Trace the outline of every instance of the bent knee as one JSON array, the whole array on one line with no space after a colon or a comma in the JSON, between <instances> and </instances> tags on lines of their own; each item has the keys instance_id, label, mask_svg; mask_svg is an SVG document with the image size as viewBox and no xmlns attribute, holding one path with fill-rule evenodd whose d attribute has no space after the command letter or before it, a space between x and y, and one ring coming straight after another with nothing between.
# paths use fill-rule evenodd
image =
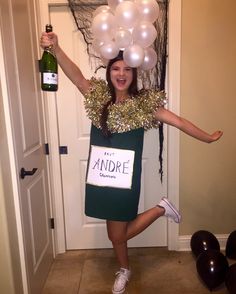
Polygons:
<instances>
[{"instance_id":1,"label":"bent knee","mask_svg":"<svg viewBox=\"0 0 236 294\"><path fill-rule=\"evenodd\" d=\"M113 234L108 234L108 237L110 241L114 244L121 244L127 241L126 234L115 234L111 233Z\"/></svg>"},{"instance_id":2,"label":"bent knee","mask_svg":"<svg viewBox=\"0 0 236 294\"><path fill-rule=\"evenodd\" d=\"M107 231L109 240L113 243L120 244L118 243L123 243L127 241L127 223L123 222L109 221L107 221Z\"/></svg>"}]
</instances>

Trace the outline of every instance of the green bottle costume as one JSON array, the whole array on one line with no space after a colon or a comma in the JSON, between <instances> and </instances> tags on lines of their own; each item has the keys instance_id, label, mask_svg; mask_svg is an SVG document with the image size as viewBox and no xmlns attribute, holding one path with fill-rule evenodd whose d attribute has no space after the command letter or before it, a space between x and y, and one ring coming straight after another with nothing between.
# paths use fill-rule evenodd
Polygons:
<instances>
[{"instance_id":1,"label":"green bottle costume","mask_svg":"<svg viewBox=\"0 0 236 294\"><path fill-rule=\"evenodd\" d=\"M142 155L143 147L144 131L153 128L158 128L159 123L155 118L155 111L166 103L165 93L163 91L149 90L141 90L138 95L117 104L110 105L108 109L109 113L107 121L108 127L112 134L109 138L103 136L101 129L100 122L101 112L103 107L111 98L106 82L104 80L91 78L91 89L89 93L85 95L85 108L88 116L92 122L90 138L90 144L89 161L87 171L86 187L85 206L85 214L92 217L109 220L124 221L129 221L135 219L137 215L140 192ZM99 154L93 150L98 150Z\"/></svg>"}]
</instances>

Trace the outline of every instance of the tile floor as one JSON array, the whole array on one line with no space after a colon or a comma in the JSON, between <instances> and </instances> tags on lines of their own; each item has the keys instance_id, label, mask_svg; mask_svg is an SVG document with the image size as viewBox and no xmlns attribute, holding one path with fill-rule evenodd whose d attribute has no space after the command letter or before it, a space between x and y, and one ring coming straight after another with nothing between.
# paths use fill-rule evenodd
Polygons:
<instances>
[{"instance_id":1,"label":"tile floor","mask_svg":"<svg viewBox=\"0 0 236 294\"><path fill-rule=\"evenodd\" d=\"M198 277L195 259L191 252L179 252L169 251L165 248L131 248L129 252L132 271L132 278L127 288L126 294L207 294L211 293ZM110 294L114 279L114 274L117 269L116 261L112 249L105 249L101 250L87 250L69 251L64 254L58 255L53 264L44 288L42 294ZM224 284L217 289L213 289L215 294L229 294Z\"/></svg>"}]
</instances>

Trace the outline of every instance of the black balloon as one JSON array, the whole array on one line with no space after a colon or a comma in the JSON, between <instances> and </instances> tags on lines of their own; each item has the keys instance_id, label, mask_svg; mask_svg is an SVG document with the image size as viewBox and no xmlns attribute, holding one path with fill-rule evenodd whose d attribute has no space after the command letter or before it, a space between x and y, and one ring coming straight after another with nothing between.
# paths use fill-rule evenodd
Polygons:
<instances>
[{"instance_id":1,"label":"black balloon","mask_svg":"<svg viewBox=\"0 0 236 294\"><path fill-rule=\"evenodd\" d=\"M236 264L234 264L230 266L225 278L225 284L230 294L235 294L236 292Z\"/></svg>"},{"instance_id":2,"label":"black balloon","mask_svg":"<svg viewBox=\"0 0 236 294\"><path fill-rule=\"evenodd\" d=\"M192 235L190 244L192 252L194 253L195 257L197 257L202 253L207 250L211 249L220 251L220 247L219 243L217 239L213 234L208 231L202 230L196 232Z\"/></svg>"},{"instance_id":3,"label":"black balloon","mask_svg":"<svg viewBox=\"0 0 236 294\"><path fill-rule=\"evenodd\" d=\"M236 259L236 231L233 231L229 236L227 240L226 247L226 255L227 257L232 259Z\"/></svg>"},{"instance_id":4,"label":"black balloon","mask_svg":"<svg viewBox=\"0 0 236 294\"><path fill-rule=\"evenodd\" d=\"M208 288L212 291L215 288L219 286L225 281L225 277L227 273L229 267L228 262L225 256L220 252L216 250L208 250L202 253L201 253L197 259L196 264L197 270L199 275Z\"/></svg>"}]
</instances>

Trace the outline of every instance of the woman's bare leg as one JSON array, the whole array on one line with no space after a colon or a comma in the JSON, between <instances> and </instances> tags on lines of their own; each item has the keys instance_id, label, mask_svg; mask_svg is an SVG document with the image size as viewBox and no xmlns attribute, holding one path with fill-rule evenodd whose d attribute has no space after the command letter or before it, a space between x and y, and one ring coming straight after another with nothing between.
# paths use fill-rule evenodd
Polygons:
<instances>
[{"instance_id":1,"label":"woman's bare leg","mask_svg":"<svg viewBox=\"0 0 236 294\"><path fill-rule=\"evenodd\" d=\"M160 217L164 215L165 211L166 210L162 207L156 206L138 215L134 220L129 222L127 228L127 236L126 234L127 240L128 240L134 237L143 231L149 226L156 220Z\"/></svg>"},{"instance_id":2,"label":"woman's bare leg","mask_svg":"<svg viewBox=\"0 0 236 294\"><path fill-rule=\"evenodd\" d=\"M113 245L113 248L115 252L117 258L120 265L120 267L124 268L129 269L128 249L127 244L127 228L128 224L127 222L113 221L107 221L107 228L108 236L111 241Z\"/></svg>"},{"instance_id":3,"label":"woman's bare leg","mask_svg":"<svg viewBox=\"0 0 236 294\"><path fill-rule=\"evenodd\" d=\"M165 209L161 207L157 206L146 211L138 215L136 219L132 221L128 222L114 221L107 221L107 228L108 236L111 241L120 266L128 269L129 267L128 252L127 241L140 233L144 230L158 218L163 215L164 215Z\"/></svg>"}]
</instances>

